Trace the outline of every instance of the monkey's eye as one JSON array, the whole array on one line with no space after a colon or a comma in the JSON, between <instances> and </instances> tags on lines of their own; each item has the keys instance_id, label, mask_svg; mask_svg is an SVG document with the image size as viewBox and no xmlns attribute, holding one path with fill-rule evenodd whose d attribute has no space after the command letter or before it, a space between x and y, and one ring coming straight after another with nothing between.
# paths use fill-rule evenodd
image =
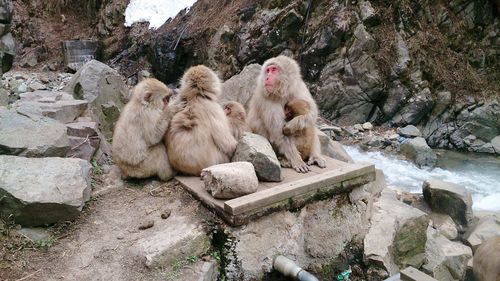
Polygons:
<instances>
[{"instance_id":1,"label":"monkey's eye","mask_svg":"<svg viewBox=\"0 0 500 281\"><path fill-rule=\"evenodd\" d=\"M168 103L170 99L170 96L165 96L162 100L165 104L169 104Z\"/></svg>"}]
</instances>

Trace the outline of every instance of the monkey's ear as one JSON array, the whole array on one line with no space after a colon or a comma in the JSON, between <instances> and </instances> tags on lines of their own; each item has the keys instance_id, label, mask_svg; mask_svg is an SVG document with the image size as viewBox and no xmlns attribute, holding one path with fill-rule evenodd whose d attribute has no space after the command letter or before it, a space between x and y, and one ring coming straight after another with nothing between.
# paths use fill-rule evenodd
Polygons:
<instances>
[{"instance_id":1,"label":"monkey's ear","mask_svg":"<svg viewBox=\"0 0 500 281\"><path fill-rule=\"evenodd\" d=\"M144 93L144 98L143 98L146 103L147 103L151 102L152 96L152 92L148 91Z\"/></svg>"}]
</instances>

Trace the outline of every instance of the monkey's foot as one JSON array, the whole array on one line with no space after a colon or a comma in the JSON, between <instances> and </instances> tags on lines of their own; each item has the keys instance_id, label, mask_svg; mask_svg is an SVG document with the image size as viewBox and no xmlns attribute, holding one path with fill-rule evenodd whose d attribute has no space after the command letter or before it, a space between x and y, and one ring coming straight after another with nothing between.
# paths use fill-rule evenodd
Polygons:
<instances>
[{"instance_id":1,"label":"monkey's foot","mask_svg":"<svg viewBox=\"0 0 500 281\"><path fill-rule=\"evenodd\" d=\"M315 156L311 156L307 163L308 165L312 165L315 164L321 168L325 168L326 166L326 161L321 157Z\"/></svg>"},{"instance_id":2,"label":"monkey's foot","mask_svg":"<svg viewBox=\"0 0 500 281\"><path fill-rule=\"evenodd\" d=\"M292 168L292 164L291 166L290 160L289 162L286 158L283 157L279 158L279 159L281 167L286 168Z\"/></svg>"},{"instance_id":3,"label":"monkey's foot","mask_svg":"<svg viewBox=\"0 0 500 281\"><path fill-rule=\"evenodd\" d=\"M297 172L302 173L308 173L310 171L310 167L305 163L301 160L301 161L292 166Z\"/></svg>"}]
</instances>

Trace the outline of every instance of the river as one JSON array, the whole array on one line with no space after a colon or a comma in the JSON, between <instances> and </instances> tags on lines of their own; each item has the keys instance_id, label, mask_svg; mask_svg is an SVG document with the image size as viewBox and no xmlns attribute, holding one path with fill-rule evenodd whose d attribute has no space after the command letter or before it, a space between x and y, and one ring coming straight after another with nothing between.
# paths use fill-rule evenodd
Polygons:
<instances>
[{"instance_id":1,"label":"river","mask_svg":"<svg viewBox=\"0 0 500 281\"><path fill-rule=\"evenodd\" d=\"M400 190L415 193L422 193L422 185L425 180L433 178L462 185L472 193L474 210L479 210L500 211L500 157L496 156L474 154L470 153L461 153L443 150L435 150L438 155L438 163L436 168L419 168L411 162L399 159L394 156L388 155L381 152L366 152L355 146L344 146L349 155L356 161L370 162L375 164L376 168L383 170L386 180L388 186L393 186Z\"/></svg>"}]
</instances>

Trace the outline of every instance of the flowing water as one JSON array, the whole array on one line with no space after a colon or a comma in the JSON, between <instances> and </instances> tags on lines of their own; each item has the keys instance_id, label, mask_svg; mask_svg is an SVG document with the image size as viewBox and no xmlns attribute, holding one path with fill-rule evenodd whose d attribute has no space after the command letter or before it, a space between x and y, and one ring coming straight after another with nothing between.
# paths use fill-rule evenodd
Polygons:
<instances>
[{"instance_id":1,"label":"flowing water","mask_svg":"<svg viewBox=\"0 0 500 281\"><path fill-rule=\"evenodd\" d=\"M419 168L411 162L398 159L394 156L386 155L381 152L366 152L354 146L345 146L346 151L356 162L360 161L373 163L379 169L383 170L386 179L387 185L392 186L404 191L415 193L422 193L422 185L425 180L433 178L462 185L472 193L474 210L483 210L500 211L500 157L496 156L460 153L442 150L435 150L438 154L438 167L433 169L427 168Z\"/></svg>"}]
</instances>

